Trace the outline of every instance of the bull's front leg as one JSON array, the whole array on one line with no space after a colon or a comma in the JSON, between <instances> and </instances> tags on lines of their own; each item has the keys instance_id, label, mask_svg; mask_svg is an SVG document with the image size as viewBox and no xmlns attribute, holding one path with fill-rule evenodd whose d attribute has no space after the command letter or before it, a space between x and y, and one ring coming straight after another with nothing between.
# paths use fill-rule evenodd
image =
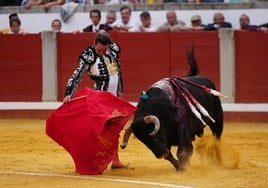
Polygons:
<instances>
[{"instance_id":1,"label":"bull's front leg","mask_svg":"<svg viewBox=\"0 0 268 188\"><path fill-rule=\"evenodd\" d=\"M179 168L179 161L174 158L170 150L169 151L169 152L167 156L164 158L167 160L171 163L172 163L172 164L178 172Z\"/></svg>"},{"instance_id":2,"label":"bull's front leg","mask_svg":"<svg viewBox=\"0 0 268 188\"><path fill-rule=\"evenodd\" d=\"M191 157L193 153L193 147L190 136L189 132L190 128L190 125L189 125L187 120L184 120L180 126L178 130L178 145L177 156L179 160L179 169L177 170L181 170L184 171L189 163Z\"/></svg>"}]
</instances>

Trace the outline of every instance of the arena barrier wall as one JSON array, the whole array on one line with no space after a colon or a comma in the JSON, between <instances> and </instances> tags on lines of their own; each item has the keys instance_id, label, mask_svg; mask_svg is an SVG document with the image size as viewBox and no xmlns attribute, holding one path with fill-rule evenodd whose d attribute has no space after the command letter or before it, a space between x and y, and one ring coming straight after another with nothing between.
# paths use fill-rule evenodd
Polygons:
<instances>
[{"instance_id":1,"label":"arena barrier wall","mask_svg":"<svg viewBox=\"0 0 268 188\"><path fill-rule=\"evenodd\" d=\"M0 80L1 84L0 91L0 101L42 101L42 42L40 34L32 34L30 35L0 35Z\"/></svg>"},{"instance_id":2,"label":"arena barrier wall","mask_svg":"<svg viewBox=\"0 0 268 188\"><path fill-rule=\"evenodd\" d=\"M229 96L229 100L222 100L223 103L268 103L268 85L267 87L268 76L265 72L268 66L266 58L266 54L268 50L268 34L260 32L242 32L229 29L224 29L220 31L204 32L178 32L174 33L168 32L144 33L121 33L111 32L110 34L113 40L120 44L122 50L121 57L124 80L124 99L133 102L138 101L139 95L142 90L146 90L152 83L164 77L178 76L183 77L188 71L188 67L185 52L190 49L195 45L195 53L201 74L205 75L214 81L218 90ZM77 66L77 59L81 52L89 45L93 45L94 33L81 33L77 34L69 33L57 33L50 31L45 31L39 34L17 35L0 35L0 80L2 84L0 88L0 102L56 102L62 100L67 80ZM79 88L86 86L92 86L92 83L86 74ZM5 112L1 111L0 116L4 117ZM263 112L265 117L267 112Z\"/></svg>"}]
</instances>

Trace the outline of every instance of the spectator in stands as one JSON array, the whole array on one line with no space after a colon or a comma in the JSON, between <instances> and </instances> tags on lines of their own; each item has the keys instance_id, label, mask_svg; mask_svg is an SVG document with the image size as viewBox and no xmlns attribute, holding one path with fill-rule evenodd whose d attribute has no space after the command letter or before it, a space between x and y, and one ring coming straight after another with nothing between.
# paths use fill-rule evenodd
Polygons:
<instances>
[{"instance_id":1,"label":"spectator in stands","mask_svg":"<svg viewBox=\"0 0 268 188\"><path fill-rule=\"evenodd\" d=\"M106 17L106 23L105 24L111 27L111 24L115 22L116 20L116 12L117 11L111 10L107 12Z\"/></svg>"},{"instance_id":2,"label":"spectator in stands","mask_svg":"<svg viewBox=\"0 0 268 188\"><path fill-rule=\"evenodd\" d=\"M4 34L9 33L10 27L6 26L8 27L2 28L0 31L0 35L1 33ZM17 13L11 13L9 16L9 22L10 22L12 18L19 18Z\"/></svg>"},{"instance_id":3,"label":"spectator in stands","mask_svg":"<svg viewBox=\"0 0 268 188\"><path fill-rule=\"evenodd\" d=\"M63 0L23 0L21 4L23 7L24 5L26 9L32 8L30 7L35 6L43 6L44 11L47 12L49 10L51 6L60 5L64 4L66 2Z\"/></svg>"},{"instance_id":4,"label":"spectator in stands","mask_svg":"<svg viewBox=\"0 0 268 188\"><path fill-rule=\"evenodd\" d=\"M250 19L248 15L244 14L242 14L239 19L240 26L240 30L253 31L261 31L268 32L268 22L267 24L263 24L258 26L259 25L250 25Z\"/></svg>"},{"instance_id":5,"label":"spectator in stands","mask_svg":"<svg viewBox=\"0 0 268 188\"><path fill-rule=\"evenodd\" d=\"M242 14L239 19L240 26L240 30L253 31L259 31L260 27L259 29L259 26L255 25L250 25L250 19L248 15L244 14Z\"/></svg>"},{"instance_id":6,"label":"spectator in stands","mask_svg":"<svg viewBox=\"0 0 268 188\"><path fill-rule=\"evenodd\" d=\"M204 30L207 31L217 30L221 28L232 28L232 27L231 23L227 22L225 22L225 18L223 14L219 12L217 13L215 13L213 19L214 22L209 24L204 27Z\"/></svg>"},{"instance_id":7,"label":"spectator in stands","mask_svg":"<svg viewBox=\"0 0 268 188\"><path fill-rule=\"evenodd\" d=\"M166 16L167 22L166 22L161 26L159 27L159 31L179 31L184 29L185 28L185 24L182 20L178 20L177 17L176 12L173 10L169 10L168 12L167 10Z\"/></svg>"},{"instance_id":8,"label":"spectator in stands","mask_svg":"<svg viewBox=\"0 0 268 188\"><path fill-rule=\"evenodd\" d=\"M21 22L19 18L15 17L13 18L11 18L9 22L10 26L10 28L9 29L2 32L1 30L0 34L27 34L27 32L22 29L21 28Z\"/></svg>"},{"instance_id":9,"label":"spectator in stands","mask_svg":"<svg viewBox=\"0 0 268 188\"><path fill-rule=\"evenodd\" d=\"M112 27L114 31L125 32L135 32L139 31L139 22L136 20L130 17L132 12L131 8L127 6L124 6L120 8L121 19L116 20L111 26Z\"/></svg>"},{"instance_id":10,"label":"spectator in stands","mask_svg":"<svg viewBox=\"0 0 268 188\"><path fill-rule=\"evenodd\" d=\"M107 12L106 17L106 22L104 24L100 24L103 25L99 31L97 32L104 32L113 30L112 26L111 28L112 22L113 24L116 20L116 12L113 10L111 10Z\"/></svg>"},{"instance_id":11,"label":"spectator in stands","mask_svg":"<svg viewBox=\"0 0 268 188\"><path fill-rule=\"evenodd\" d=\"M60 32L62 27L62 24L60 20L58 19L54 19L51 23L51 27L53 31Z\"/></svg>"},{"instance_id":12,"label":"spectator in stands","mask_svg":"<svg viewBox=\"0 0 268 188\"><path fill-rule=\"evenodd\" d=\"M206 25L202 24L202 20L200 15L195 15L191 17L191 24L194 31L195 26L196 27L201 27Z\"/></svg>"},{"instance_id":13,"label":"spectator in stands","mask_svg":"<svg viewBox=\"0 0 268 188\"><path fill-rule=\"evenodd\" d=\"M190 28L186 27L182 29L185 30L190 30L194 31L203 30L205 26L206 25L202 24L202 20L200 15L195 15L191 17L191 26Z\"/></svg>"},{"instance_id":14,"label":"spectator in stands","mask_svg":"<svg viewBox=\"0 0 268 188\"><path fill-rule=\"evenodd\" d=\"M113 28L105 24L100 24L101 18L101 14L100 10L96 9L94 9L90 11L90 18L92 22L92 24L83 29L83 32L97 32L101 30L105 31L109 31Z\"/></svg>"},{"instance_id":15,"label":"spectator in stands","mask_svg":"<svg viewBox=\"0 0 268 188\"><path fill-rule=\"evenodd\" d=\"M158 28L153 24L151 22L151 17L149 12L145 11L140 14L140 19L142 24L139 27L140 31L143 32L153 32L157 31Z\"/></svg>"}]
</instances>

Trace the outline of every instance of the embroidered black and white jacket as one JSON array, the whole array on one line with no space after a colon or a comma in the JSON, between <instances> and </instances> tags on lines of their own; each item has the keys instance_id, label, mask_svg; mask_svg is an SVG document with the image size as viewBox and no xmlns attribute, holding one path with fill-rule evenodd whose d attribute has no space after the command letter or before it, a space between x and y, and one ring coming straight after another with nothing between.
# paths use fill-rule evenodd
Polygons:
<instances>
[{"instance_id":1,"label":"embroidered black and white jacket","mask_svg":"<svg viewBox=\"0 0 268 188\"><path fill-rule=\"evenodd\" d=\"M107 91L107 90L109 86L109 76L108 66L113 65L111 64L116 64L117 74L118 74L117 97L123 90L123 83L121 69L119 54L121 51L119 45L113 42L114 43L111 43L109 48L107 52L103 57L99 57L96 53L94 46L90 46L82 52L78 59L78 66L71 77L69 79L67 83L65 92L64 96L70 95L72 96L76 90L78 85L80 82L84 74L87 72L92 80L94 80L95 84L94 85L94 89L103 91Z\"/></svg>"}]
</instances>

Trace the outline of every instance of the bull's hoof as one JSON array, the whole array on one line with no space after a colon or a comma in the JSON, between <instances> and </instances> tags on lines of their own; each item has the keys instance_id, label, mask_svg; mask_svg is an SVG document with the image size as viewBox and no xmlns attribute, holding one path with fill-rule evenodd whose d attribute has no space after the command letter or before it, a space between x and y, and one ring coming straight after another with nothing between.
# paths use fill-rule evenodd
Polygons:
<instances>
[{"instance_id":1,"label":"bull's hoof","mask_svg":"<svg viewBox=\"0 0 268 188\"><path fill-rule=\"evenodd\" d=\"M126 147L126 145L122 144L120 146L121 149L125 149Z\"/></svg>"},{"instance_id":2,"label":"bull's hoof","mask_svg":"<svg viewBox=\"0 0 268 188\"><path fill-rule=\"evenodd\" d=\"M185 172L187 167L187 163L182 163L184 164L181 164L176 168L177 172Z\"/></svg>"}]
</instances>

